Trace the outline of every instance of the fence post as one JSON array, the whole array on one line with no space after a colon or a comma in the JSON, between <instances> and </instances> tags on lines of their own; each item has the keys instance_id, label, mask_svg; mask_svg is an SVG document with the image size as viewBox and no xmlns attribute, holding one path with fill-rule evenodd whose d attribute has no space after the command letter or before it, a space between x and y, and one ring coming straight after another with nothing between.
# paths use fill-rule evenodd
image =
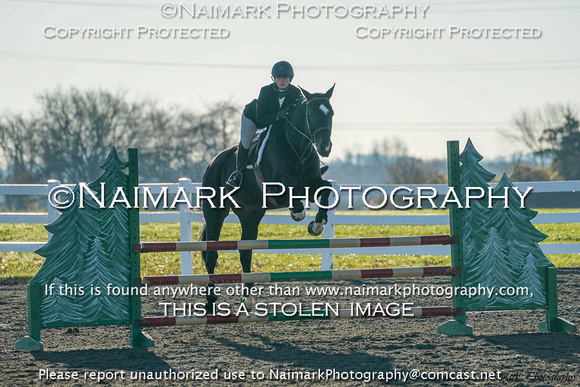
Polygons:
<instances>
[{"instance_id":1,"label":"fence post","mask_svg":"<svg viewBox=\"0 0 580 387\"><path fill-rule=\"evenodd\" d=\"M190 214L190 210L187 204L183 203L179 203L179 210L180 234L180 241L192 241L192 227ZM180 253L180 259L181 275L193 274L193 257L192 252L188 251ZM191 193L188 193L188 189L191 184L191 179L187 178L180 178L179 183L180 189L187 193L188 198L191 202Z\"/></svg>"},{"instance_id":2,"label":"fence post","mask_svg":"<svg viewBox=\"0 0 580 387\"><path fill-rule=\"evenodd\" d=\"M334 221L335 209L334 207L327 212L328 221L323 230L322 236L326 239L330 239L335 237L335 225ZM333 266L333 255L330 251L330 249L326 249L322 254L321 261L321 270L332 270ZM329 204L333 203L335 199L332 191L329 197ZM334 181L331 181L333 188L334 186Z\"/></svg>"},{"instance_id":3,"label":"fence post","mask_svg":"<svg viewBox=\"0 0 580 387\"><path fill-rule=\"evenodd\" d=\"M48 221L47 223L49 224L56 220L60 215L60 211L51 205L49 199L48 202ZM48 187L47 197L54 188L59 186L62 183L58 180L54 179L50 179L47 181ZM49 242L52 236L52 235L49 231L48 236L48 237Z\"/></svg>"},{"instance_id":4,"label":"fence post","mask_svg":"<svg viewBox=\"0 0 580 387\"><path fill-rule=\"evenodd\" d=\"M450 235L458 238L459 243L451 245L451 257L452 267L460 269L460 275L452 277L452 281L453 289L465 289L465 284L466 272L464 266L464 238L463 230L465 221L459 205L452 202L449 208L450 226ZM439 326L438 331L443 334L460 336L461 335L471 335L473 331L472 327L466 323L466 297L462 294L453 294L453 307L462 310L462 314L455 316L455 318ZM454 188L455 192L460 192L461 188L461 177L459 145L459 141L447 141L448 186Z\"/></svg>"}]
</instances>

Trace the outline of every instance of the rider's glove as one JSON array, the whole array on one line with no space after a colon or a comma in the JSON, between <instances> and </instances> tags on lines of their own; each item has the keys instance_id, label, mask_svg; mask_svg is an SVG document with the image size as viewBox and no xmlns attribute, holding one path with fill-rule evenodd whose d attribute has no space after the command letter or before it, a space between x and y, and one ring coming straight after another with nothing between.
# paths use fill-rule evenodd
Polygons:
<instances>
[{"instance_id":1,"label":"rider's glove","mask_svg":"<svg viewBox=\"0 0 580 387\"><path fill-rule=\"evenodd\" d=\"M290 109L290 106L283 108L279 110L276 116L277 121L278 120L281 120L285 118L288 114Z\"/></svg>"}]
</instances>

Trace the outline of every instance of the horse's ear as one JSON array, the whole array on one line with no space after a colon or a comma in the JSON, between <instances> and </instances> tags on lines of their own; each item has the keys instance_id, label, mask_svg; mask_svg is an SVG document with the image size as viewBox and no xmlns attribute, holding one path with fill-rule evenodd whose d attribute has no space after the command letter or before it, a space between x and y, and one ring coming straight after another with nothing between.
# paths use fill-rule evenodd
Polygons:
<instances>
[{"instance_id":1,"label":"horse's ear","mask_svg":"<svg viewBox=\"0 0 580 387\"><path fill-rule=\"evenodd\" d=\"M325 97L328 99L330 99L332 96L334 88L336 84L332 84L334 85L325 93Z\"/></svg>"},{"instance_id":2,"label":"horse's ear","mask_svg":"<svg viewBox=\"0 0 580 387\"><path fill-rule=\"evenodd\" d=\"M299 88L306 99L307 100L309 100L313 98L313 95L304 89L299 86L297 87Z\"/></svg>"}]
</instances>

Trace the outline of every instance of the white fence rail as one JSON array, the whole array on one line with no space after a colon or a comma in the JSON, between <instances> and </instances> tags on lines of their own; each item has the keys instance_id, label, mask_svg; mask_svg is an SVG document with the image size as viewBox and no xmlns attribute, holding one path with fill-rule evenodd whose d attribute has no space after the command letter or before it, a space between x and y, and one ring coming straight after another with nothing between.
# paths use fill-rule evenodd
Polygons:
<instances>
[{"instance_id":1,"label":"white fence rail","mask_svg":"<svg viewBox=\"0 0 580 387\"><path fill-rule=\"evenodd\" d=\"M337 214L332 209L329 213L329 220L323 232L323 238L334 238L336 225L446 225L450 223L447 215L357 215ZM322 255L321 267L324 271L332 268L333 254L355 254L382 255L386 254L433 255L450 255L450 246L402 246L398 247L359 248L355 250L339 248L331 249L311 249L308 253ZM179 204L179 212L152 212L140 211L140 223L180 223L180 241L192 241L192 223L203 221L201 212L189 210L185 204ZM59 215L59 211L48 205L48 213L0 213L0 223L37 223L45 224L54 221ZM529 187L533 187L533 193L580 192L580 181L567 181L563 182L543 182L515 183L522 193ZM23 185L0 185L0 195L31 195L47 197L51 189L60 185L58 180L49 180L47 184ZM152 195L159 195L165 186L169 195L177 193L180 188L190 195L193 204L197 187L201 187L201 183L193 183L188 179L180 179L179 183L140 184L141 187L148 187ZM540 213L533 220L533 224L560 223L580 223L580 212L566 212L564 213ZM1 241L0 252L31 252L42 246L45 242L11 242ZM540 244L544 254L567 254L580 253L580 243L558 244ZM296 225L287 213L268 213L263 219L262 224ZM181 274L192 274L192 252L181 252ZM378 187L388 193L400 185L363 185L354 193L360 196L367 188ZM300 253L292 250L280 249L278 250L255 250L260 253ZM445 185L432 185L438 194L445 194L449 188ZM236 216L231 213L226 219L226 223L238 223ZM421 185L404 185L415 193ZM306 226L314 216L308 216L300 223ZM407 190L399 193L409 195ZM337 189L341 186L334 184Z\"/></svg>"}]
</instances>

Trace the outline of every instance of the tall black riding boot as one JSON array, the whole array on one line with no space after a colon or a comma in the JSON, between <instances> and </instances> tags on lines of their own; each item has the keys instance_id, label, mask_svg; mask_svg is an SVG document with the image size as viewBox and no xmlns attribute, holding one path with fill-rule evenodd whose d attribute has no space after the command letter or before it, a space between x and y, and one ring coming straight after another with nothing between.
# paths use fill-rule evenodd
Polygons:
<instances>
[{"instance_id":1,"label":"tall black riding boot","mask_svg":"<svg viewBox=\"0 0 580 387\"><path fill-rule=\"evenodd\" d=\"M238 145L236 157L236 170L231 174L226 183L227 184L232 187L238 187L241 185L243 176L242 172L246 165L248 159L249 149L244 148L241 142Z\"/></svg>"}]
</instances>

